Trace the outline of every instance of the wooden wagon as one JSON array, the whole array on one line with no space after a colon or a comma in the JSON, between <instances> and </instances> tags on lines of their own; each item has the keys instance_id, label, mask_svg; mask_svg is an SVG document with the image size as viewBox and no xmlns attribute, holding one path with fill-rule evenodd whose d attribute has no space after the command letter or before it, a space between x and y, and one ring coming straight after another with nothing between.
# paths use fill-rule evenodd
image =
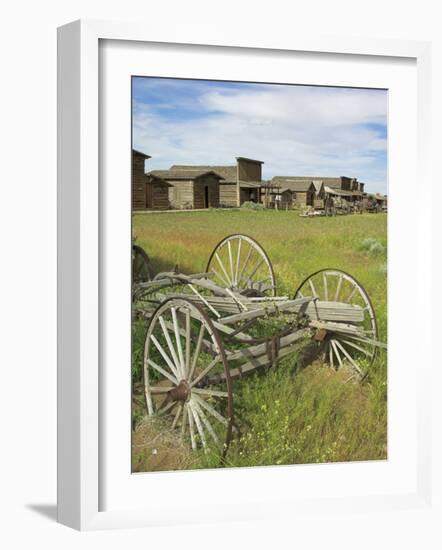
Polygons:
<instances>
[{"instance_id":1,"label":"wooden wagon","mask_svg":"<svg viewBox=\"0 0 442 550\"><path fill-rule=\"evenodd\" d=\"M203 273L185 274L174 271L158 273L153 279L141 282L134 277L133 294L134 311L147 320L144 354L144 392L148 414L161 418L164 429L177 431L195 449L218 448L224 456L235 428L233 381L254 371L276 366L281 359L299 351L307 344L314 347L318 356L332 368L350 368L353 377L365 378L381 344L378 340L378 328L372 303L362 285L349 274L337 269L323 269L306 278L292 296L278 296L272 264L263 248L253 239L245 235L231 235L222 240L215 248Z\"/></svg>"}]
</instances>

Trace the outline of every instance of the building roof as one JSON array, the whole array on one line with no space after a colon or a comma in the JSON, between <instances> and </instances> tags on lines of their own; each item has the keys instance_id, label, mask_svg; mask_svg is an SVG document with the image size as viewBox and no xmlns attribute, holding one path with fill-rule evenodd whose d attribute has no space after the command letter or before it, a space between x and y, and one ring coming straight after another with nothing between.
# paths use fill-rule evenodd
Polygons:
<instances>
[{"instance_id":1,"label":"building roof","mask_svg":"<svg viewBox=\"0 0 442 550\"><path fill-rule=\"evenodd\" d=\"M211 171L215 172L221 176L224 181L222 183L236 183L237 179L237 166L233 165L229 166L230 165L221 166L223 165L172 165L169 170L178 170L182 171L186 170L198 170Z\"/></svg>"},{"instance_id":2,"label":"building roof","mask_svg":"<svg viewBox=\"0 0 442 550\"><path fill-rule=\"evenodd\" d=\"M324 186L323 181L321 180L313 180L312 182L315 188L316 195L317 194L318 194Z\"/></svg>"},{"instance_id":3,"label":"building roof","mask_svg":"<svg viewBox=\"0 0 442 550\"><path fill-rule=\"evenodd\" d=\"M264 185L263 184L262 182L246 181L240 181L239 183L241 188L260 188Z\"/></svg>"},{"instance_id":4,"label":"building roof","mask_svg":"<svg viewBox=\"0 0 442 550\"><path fill-rule=\"evenodd\" d=\"M315 191L315 187L311 179L302 179L286 176L277 176L273 177L269 186L274 187L278 186L283 187L292 191L299 192L306 192L310 190Z\"/></svg>"},{"instance_id":5,"label":"building roof","mask_svg":"<svg viewBox=\"0 0 442 550\"><path fill-rule=\"evenodd\" d=\"M207 175L215 175L219 179L224 179L221 175L213 170L203 169L199 168L187 169L178 169L173 168L168 170L153 170L146 175L151 175L167 180L194 180L202 176Z\"/></svg>"},{"instance_id":6,"label":"building roof","mask_svg":"<svg viewBox=\"0 0 442 550\"><path fill-rule=\"evenodd\" d=\"M173 187L174 186L162 178L151 173L146 175L148 182L148 183L152 183L161 185L169 187Z\"/></svg>"},{"instance_id":7,"label":"building roof","mask_svg":"<svg viewBox=\"0 0 442 550\"><path fill-rule=\"evenodd\" d=\"M144 159L148 159L152 157L149 155L147 155L135 149L132 149L132 153L139 156L143 157Z\"/></svg>"},{"instance_id":8,"label":"building roof","mask_svg":"<svg viewBox=\"0 0 442 550\"><path fill-rule=\"evenodd\" d=\"M336 189L338 188L333 188L328 185L324 187L325 192L333 195L340 196L349 197L353 196L356 192L355 191Z\"/></svg>"},{"instance_id":9,"label":"building roof","mask_svg":"<svg viewBox=\"0 0 442 550\"><path fill-rule=\"evenodd\" d=\"M237 183L237 165L172 165L169 170L192 170L196 169L209 171L213 171L222 176L223 184ZM257 160L244 157L236 157L237 161L243 160L259 164L263 164L265 162ZM241 187L246 187L242 184L245 182L240 182ZM261 182L255 182L258 183L261 185Z\"/></svg>"}]
</instances>

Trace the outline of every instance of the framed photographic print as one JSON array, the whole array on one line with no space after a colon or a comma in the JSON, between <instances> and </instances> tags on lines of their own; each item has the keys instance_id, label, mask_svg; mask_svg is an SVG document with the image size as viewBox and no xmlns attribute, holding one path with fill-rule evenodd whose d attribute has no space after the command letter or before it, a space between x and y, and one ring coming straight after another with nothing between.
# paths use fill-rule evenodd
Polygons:
<instances>
[{"instance_id":1,"label":"framed photographic print","mask_svg":"<svg viewBox=\"0 0 442 550\"><path fill-rule=\"evenodd\" d=\"M135 472L387 459L387 90L375 89L178 79L134 76L132 80L132 170L133 304L132 349L133 421L132 468ZM351 165L355 173L338 177Z\"/></svg>"},{"instance_id":2,"label":"framed photographic print","mask_svg":"<svg viewBox=\"0 0 442 550\"><path fill-rule=\"evenodd\" d=\"M422 398L426 377L416 382L413 363L426 352L427 335L404 347L410 320L428 309L430 275L424 242L429 238L424 209L416 215L419 231L403 222L403 212L413 209L417 171L424 179L428 113L425 98L429 46L417 43L345 40L291 41L263 49L258 42L209 45L192 44L184 37L168 41L138 26L78 21L59 30L59 521L83 529L261 517L265 508L278 517L338 503L340 507L423 506L429 494L427 405ZM416 291L404 314L404 296L411 287ZM186 493L186 505L172 496Z\"/></svg>"}]
</instances>

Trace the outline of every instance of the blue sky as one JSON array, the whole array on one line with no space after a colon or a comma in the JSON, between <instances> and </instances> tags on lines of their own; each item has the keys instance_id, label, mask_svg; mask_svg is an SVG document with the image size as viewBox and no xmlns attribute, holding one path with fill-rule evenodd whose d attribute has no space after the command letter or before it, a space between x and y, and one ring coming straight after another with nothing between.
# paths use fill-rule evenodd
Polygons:
<instances>
[{"instance_id":1,"label":"blue sky","mask_svg":"<svg viewBox=\"0 0 442 550\"><path fill-rule=\"evenodd\" d=\"M344 175L355 177L366 183L366 191L387 192L387 92L383 90L205 81L136 77L133 81L133 147L153 157L146 162L146 169L167 169L173 164L234 164L236 155L263 160L263 179L269 179L276 175L337 176Z\"/></svg>"}]
</instances>

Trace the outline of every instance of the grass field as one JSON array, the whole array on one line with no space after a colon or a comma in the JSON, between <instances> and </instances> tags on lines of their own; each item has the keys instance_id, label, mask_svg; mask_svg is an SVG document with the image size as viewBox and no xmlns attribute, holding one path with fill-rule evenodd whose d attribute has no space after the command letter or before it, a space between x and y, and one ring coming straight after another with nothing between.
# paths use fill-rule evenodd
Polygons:
<instances>
[{"instance_id":1,"label":"grass field","mask_svg":"<svg viewBox=\"0 0 442 550\"><path fill-rule=\"evenodd\" d=\"M363 383L345 383L349 373L333 371L317 362L301 369L302 358L294 356L281 362L278 368L235 381L234 390L234 408L241 435L232 442L226 461L226 466L244 466L384 459L387 455L387 375L386 354L382 352L371 368L369 379ZM338 268L350 273L363 284L373 302L378 321L381 341L387 342L387 215L368 214L308 219L299 217L296 212L255 211L241 210L139 214L133 216L133 231L137 243L147 251L151 259L154 273L178 266L182 273L204 272L211 251L222 238L233 233L244 233L256 239L268 253L276 275L279 294L293 295L304 278L321 268ZM134 326L133 347L133 376L135 391L133 453L133 470L138 471L210 467L218 465L210 455L192 454L177 440L159 440L146 421L141 394L141 361L145 327L139 322Z\"/></svg>"}]
</instances>

